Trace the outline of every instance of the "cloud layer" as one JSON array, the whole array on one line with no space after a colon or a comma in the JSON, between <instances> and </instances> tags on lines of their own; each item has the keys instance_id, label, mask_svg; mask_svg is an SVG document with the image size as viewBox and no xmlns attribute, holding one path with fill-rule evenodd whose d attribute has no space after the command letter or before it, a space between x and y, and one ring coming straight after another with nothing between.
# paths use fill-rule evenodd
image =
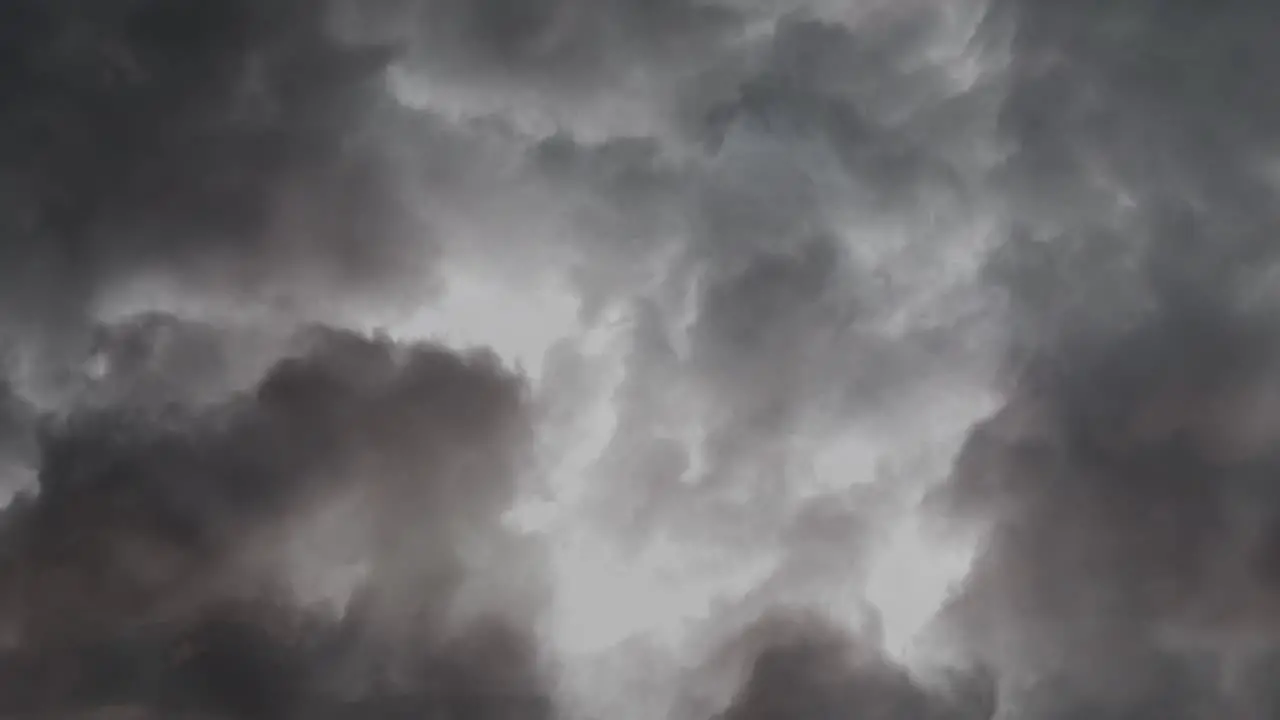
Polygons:
<instances>
[{"instance_id":1,"label":"cloud layer","mask_svg":"<svg viewBox=\"0 0 1280 720\"><path fill-rule=\"evenodd\" d=\"M0 491L0 709L4 717L724 718L1264 718L1274 713L1277 514L1269 484L1279 384L1271 286L1279 108L1268 91L1276 13L1266 3L1055 3L1046 1L344 0L111 0L92 4L10 0L0 17Z\"/></svg>"}]
</instances>

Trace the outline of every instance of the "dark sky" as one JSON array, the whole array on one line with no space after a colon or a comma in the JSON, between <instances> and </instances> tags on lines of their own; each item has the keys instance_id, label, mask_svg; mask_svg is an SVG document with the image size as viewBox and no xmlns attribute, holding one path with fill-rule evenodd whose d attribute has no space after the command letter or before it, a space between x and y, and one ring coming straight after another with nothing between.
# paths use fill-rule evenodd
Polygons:
<instances>
[{"instance_id":1,"label":"dark sky","mask_svg":"<svg viewBox=\"0 0 1280 720\"><path fill-rule=\"evenodd\" d=\"M1280 496L1280 297L1275 290L1280 108L1271 73L1280 66L1280 5L1253 0L955 0L8 0L0 5L0 571L0 718L308 718L872 720L1260 719L1280 713Z\"/></svg>"}]
</instances>

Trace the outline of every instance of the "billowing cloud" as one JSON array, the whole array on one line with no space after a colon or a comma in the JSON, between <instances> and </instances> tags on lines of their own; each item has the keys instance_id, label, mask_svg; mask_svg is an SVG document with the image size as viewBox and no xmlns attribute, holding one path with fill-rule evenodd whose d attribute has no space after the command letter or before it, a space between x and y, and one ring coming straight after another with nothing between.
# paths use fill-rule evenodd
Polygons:
<instances>
[{"instance_id":1,"label":"billowing cloud","mask_svg":"<svg viewBox=\"0 0 1280 720\"><path fill-rule=\"evenodd\" d=\"M456 683L444 701L486 704L489 698L465 699L469 684L515 683L510 691L540 703L536 653L522 634L542 597L533 583L512 583L512 574L539 562L537 552L507 540L499 519L514 491L514 469L528 440L522 383L486 355L461 356L436 347L407 345L321 328L307 334L253 386L215 405L160 405L124 400L50 419L40 434L39 488L5 510L6 671L6 713L69 711L105 704L175 703L174 707L256 717L293 716L314 703L378 702L393 695L405 703L429 703L432 683ZM162 322L106 348L136 362L141 342L156 346L191 328ZM335 613L325 587L304 582L313 567L349 575L345 614ZM307 529L334 506L343 511L341 555ZM169 379L194 375L177 366Z\"/></svg>"},{"instance_id":2,"label":"billowing cloud","mask_svg":"<svg viewBox=\"0 0 1280 720\"><path fill-rule=\"evenodd\" d=\"M1276 59L1261 27L1272 12L1263 4L1243 2L1204 8L1148 4L1066 7L1026 1L998 6L1016 29L1003 128L1015 146L1000 180L1016 230L991 261L992 278L1008 288L1015 330L1010 353L1017 380L1007 406L973 432L948 491L952 513L989 522L993 532L954 609L976 652L1006 675L1006 704L1016 717L1262 717L1274 712L1274 699L1259 681L1274 652L1274 584L1269 568L1276 511L1267 486L1275 426L1275 306L1269 294L1274 218L1269 164L1278 126L1261 78Z\"/></svg>"},{"instance_id":3,"label":"billowing cloud","mask_svg":"<svg viewBox=\"0 0 1280 720\"><path fill-rule=\"evenodd\" d=\"M349 0L12 2L0 10L0 494L0 709L20 717L103 712L262 717L812 718L1264 717L1274 712L1276 510L1267 482L1276 432L1274 258L1277 110L1268 88L1275 11L1250 0L1214 4L830 0Z\"/></svg>"},{"instance_id":4,"label":"billowing cloud","mask_svg":"<svg viewBox=\"0 0 1280 720\"><path fill-rule=\"evenodd\" d=\"M80 342L96 309L128 285L162 281L289 306L319 302L333 293L386 297L394 279L422 283L432 248L400 187L389 151L367 132L376 115L382 70L391 59L386 48L339 46L325 35L322 13L308 3L105 3L86 14L71 6L21 1L4 9L3 148L5 330L51 341Z\"/></svg>"}]
</instances>

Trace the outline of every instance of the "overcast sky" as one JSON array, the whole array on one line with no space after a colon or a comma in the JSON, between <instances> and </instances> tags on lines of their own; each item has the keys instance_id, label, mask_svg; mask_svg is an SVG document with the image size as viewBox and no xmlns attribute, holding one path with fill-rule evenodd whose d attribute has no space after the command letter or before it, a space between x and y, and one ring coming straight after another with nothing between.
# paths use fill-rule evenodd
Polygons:
<instances>
[{"instance_id":1,"label":"overcast sky","mask_svg":"<svg viewBox=\"0 0 1280 720\"><path fill-rule=\"evenodd\" d=\"M1279 5L1261 1L915 0L7 0L0 20L0 717L451 718L458 720L1011 720L1269 718L1280 709L1270 678L1280 662L1280 343L1276 193L1280 188Z\"/></svg>"}]
</instances>

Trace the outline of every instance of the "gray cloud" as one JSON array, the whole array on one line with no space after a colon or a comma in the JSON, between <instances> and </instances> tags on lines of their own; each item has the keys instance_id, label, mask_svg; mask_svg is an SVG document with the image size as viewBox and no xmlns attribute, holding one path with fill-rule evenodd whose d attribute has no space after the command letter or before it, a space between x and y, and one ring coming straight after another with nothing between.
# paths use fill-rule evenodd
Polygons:
<instances>
[{"instance_id":1,"label":"gray cloud","mask_svg":"<svg viewBox=\"0 0 1280 720\"><path fill-rule=\"evenodd\" d=\"M872 718L934 718L952 720L992 717L995 699L988 678L956 675L927 688L878 654L878 650L813 616L768 617L746 631L735 649L746 656L747 676L729 708L720 717L729 720L763 720L767 718L852 716Z\"/></svg>"},{"instance_id":2,"label":"gray cloud","mask_svg":"<svg viewBox=\"0 0 1280 720\"><path fill-rule=\"evenodd\" d=\"M236 717L292 717L319 701L317 712L335 712L348 702L429 704L434 682L457 685L441 702L477 703L474 713L504 712L469 684L515 683L511 690L539 703L535 650L523 651L527 614L540 603L536 586L487 584L491 597L462 615L457 604L469 581L537 562L537 552L503 541L499 517L510 503L524 430L522 384L484 356L463 357L431 346L405 346L322 327L299 340L300 349L274 365L254 388L216 406L170 405L168 409L121 402L52 419L41 433L39 494L22 498L4 511L6 616L11 626L4 662L14 668L1 695L8 713L69 711L101 704L135 704L224 712ZM350 496L358 498L359 511L347 517L348 548L367 568L343 620L307 608L288 583L297 559L341 567L339 558L288 556L278 534ZM154 350L183 325L151 323L151 333L130 327L114 350L136 357L142 343ZM478 566L470 558L487 543L489 560Z\"/></svg>"},{"instance_id":3,"label":"gray cloud","mask_svg":"<svg viewBox=\"0 0 1280 720\"><path fill-rule=\"evenodd\" d=\"M391 58L385 49L341 46L326 37L314 7L298 3L203 5L187 3L106 3L85 14L67 5L19 2L5 8L3 144L4 251L6 327L33 335L59 336L85 326L94 309L122 284L158 275L244 297L289 302L340 292L349 298L384 293L389 281L422 278L430 247L401 197L388 149L364 131L377 113L380 71Z\"/></svg>"},{"instance_id":4,"label":"gray cloud","mask_svg":"<svg viewBox=\"0 0 1280 720\"><path fill-rule=\"evenodd\" d=\"M639 698L691 720L848 715L889 718L1266 717L1276 708L1265 681L1275 656L1274 503L1267 485L1275 427L1273 248L1277 106L1267 88L1275 13L1262 3L967 3L422 0L70 4L16 0L0 11L0 340L4 340L0 491L27 488L1 515L0 707L17 715L143 705L164 716L203 711L231 717L500 717L635 713ZM506 526L535 475L573 529L637 562L662 542L763 569L751 588L713 599L668 655L629 637L624 688L601 683L594 707L563 691L574 669L548 666L557 531L538 541ZM964 670L929 679L882 647L891 608L868 605L884 545L929 489L928 520L984 536L967 580L928 632L951 642ZM371 334L384 323L399 337L475 274L518 293L544 281L571 297L568 324L527 384L492 356ZM598 403L612 422L568 493L551 445L582 443L578 415ZM966 399L1001 391L1003 407L970 431L949 478L950 454L981 410ZM494 319L450 318L494 345L529 328L478 327Z\"/></svg>"},{"instance_id":5,"label":"gray cloud","mask_svg":"<svg viewBox=\"0 0 1280 720\"><path fill-rule=\"evenodd\" d=\"M1263 278L1271 267L1272 189L1265 170L1277 127L1263 78L1275 59L1261 29L1272 12L1263 4L1240 2L1205 8L1148 4L1062 8L1024 1L996 5L1016 27L1009 94L1002 115L1003 130L1016 145L998 183L1008 198L1016 233L990 262L991 278L1008 290L1015 327L1010 355L1018 381L1006 408L973 432L949 489L950 511L991 523L992 535L954 609L976 652L1007 674L1005 703L1015 717L1262 717L1274 712L1273 701L1255 679L1274 653L1273 584L1269 567L1275 510L1266 483L1274 434L1274 308Z\"/></svg>"}]
</instances>

